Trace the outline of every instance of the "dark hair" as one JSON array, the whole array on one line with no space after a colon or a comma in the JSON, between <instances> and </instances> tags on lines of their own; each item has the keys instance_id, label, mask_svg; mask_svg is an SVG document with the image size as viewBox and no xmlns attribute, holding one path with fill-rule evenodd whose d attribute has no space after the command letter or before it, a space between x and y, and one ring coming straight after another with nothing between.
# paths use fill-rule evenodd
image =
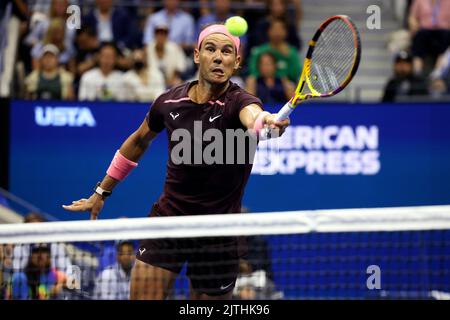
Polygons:
<instances>
[{"instance_id":1,"label":"dark hair","mask_svg":"<svg viewBox=\"0 0 450 320\"><path fill-rule=\"evenodd\" d=\"M76 36L78 36L82 34L87 34L87 35L92 37L96 37L97 35L96 31L90 26L84 26L79 29L77 29L76 34Z\"/></svg>"},{"instance_id":2,"label":"dark hair","mask_svg":"<svg viewBox=\"0 0 450 320\"><path fill-rule=\"evenodd\" d=\"M394 60L395 63L401 62L405 62L412 63L413 59L411 55L408 51L401 51L397 53Z\"/></svg>"},{"instance_id":3,"label":"dark hair","mask_svg":"<svg viewBox=\"0 0 450 320\"><path fill-rule=\"evenodd\" d=\"M43 244L31 244L30 247L32 253L39 252L50 252L51 250L49 244L41 243Z\"/></svg>"},{"instance_id":4,"label":"dark hair","mask_svg":"<svg viewBox=\"0 0 450 320\"><path fill-rule=\"evenodd\" d=\"M266 1L266 6L267 14L271 14L270 13L272 2L275 0L266 0L265 3ZM283 4L285 8L285 11L284 16L286 16L288 8L288 4L286 0L280 0Z\"/></svg>"},{"instance_id":5,"label":"dark hair","mask_svg":"<svg viewBox=\"0 0 450 320\"><path fill-rule=\"evenodd\" d=\"M257 61L257 63L258 67L260 63L263 56L269 56L273 61L275 65L277 62L277 60L275 56L270 52L264 52L260 54Z\"/></svg>"},{"instance_id":6,"label":"dark hair","mask_svg":"<svg viewBox=\"0 0 450 320\"><path fill-rule=\"evenodd\" d=\"M225 25L225 23L220 21L215 21L217 22L213 22L207 23L201 26L200 31L200 32L209 27L212 25Z\"/></svg>"},{"instance_id":7,"label":"dark hair","mask_svg":"<svg viewBox=\"0 0 450 320\"><path fill-rule=\"evenodd\" d=\"M24 218L24 223L29 223L35 220L37 220L39 222L46 222L46 219L40 213L34 212L29 212Z\"/></svg>"},{"instance_id":8,"label":"dark hair","mask_svg":"<svg viewBox=\"0 0 450 320\"><path fill-rule=\"evenodd\" d=\"M131 246L134 250L134 245L133 241L129 240L121 240L120 242L119 240L116 246L116 249L119 251L123 246L127 245Z\"/></svg>"},{"instance_id":9,"label":"dark hair","mask_svg":"<svg viewBox=\"0 0 450 320\"><path fill-rule=\"evenodd\" d=\"M121 51L120 50L116 44L115 42L109 41L107 42L102 42L99 47L98 50L98 52L101 52L102 49L106 47L110 47L114 49L115 52L117 56L121 55Z\"/></svg>"},{"instance_id":10,"label":"dark hair","mask_svg":"<svg viewBox=\"0 0 450 320\"><path fill-rule=\"evenodd\" d=\"M30 250L30 254L28 262L24 270L27 280L27 284L30 290L30 295L31 293L30 299L39 299L39 293L38 289L40 282L41 270L39 270L38 266L32 263L32 254L37 253L42 253L46 252L50 254L50 246L47 244L32 244ZM49 265L45 272L47 273L51 270Z\"/></svg>"}]
</instances>

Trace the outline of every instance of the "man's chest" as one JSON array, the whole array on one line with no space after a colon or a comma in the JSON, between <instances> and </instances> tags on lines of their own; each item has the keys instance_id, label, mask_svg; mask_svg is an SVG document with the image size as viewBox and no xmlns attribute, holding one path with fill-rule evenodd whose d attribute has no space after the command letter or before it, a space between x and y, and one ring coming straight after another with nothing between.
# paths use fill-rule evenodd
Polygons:
<instances>
[{"instance_id":1,"label":"man's chest","mask_svg":"<svg viewBox=\"0 0 450 320\"><path fill-rule=\"evenodd\" d=\"M170 133L178 129L182 130L186 130L192 133L200 128L201 128L202 132L209 129L217 129L221 131L235 128L237 119L238 116L234 115L225 105L221 105L217 103L208 103L204 105L196 105L191 103L178 105L168 106L163 113L163 119L165 126Z\"/></svg>"}]
</instances>

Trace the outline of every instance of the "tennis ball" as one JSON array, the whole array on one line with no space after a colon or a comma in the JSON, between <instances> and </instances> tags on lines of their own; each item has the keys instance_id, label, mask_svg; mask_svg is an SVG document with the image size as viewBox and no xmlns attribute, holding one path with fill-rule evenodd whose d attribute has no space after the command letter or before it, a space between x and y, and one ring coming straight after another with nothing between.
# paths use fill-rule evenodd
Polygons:
<instances>
[{"instance_id":1,"label":"tennis ball","mask_svg":"<svg viewBox=\"0 0 450 320\"><path fill-rule=\"evenodd\" d=\"M239 16L235 16L228 18L225 23L225 25L230 33L235 36L239 37L244 35L247 31L248 27L248 25L245 19Z\"/></svg>"}]
</instances>

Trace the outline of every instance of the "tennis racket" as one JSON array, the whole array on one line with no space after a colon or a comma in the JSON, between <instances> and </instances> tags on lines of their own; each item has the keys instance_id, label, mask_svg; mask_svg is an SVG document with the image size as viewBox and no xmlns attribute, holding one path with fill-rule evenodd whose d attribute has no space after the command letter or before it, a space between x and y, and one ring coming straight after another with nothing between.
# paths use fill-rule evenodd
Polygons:
<instances>
[{"instance_id":1,"label":"tennis racket","mask_svg":"<svg viewBox=\"0 0 450 320\"><path fill-rule=\"evenodd\" d=\"M348 16L342 15L336 15L323 22L315 33L312 39L309 43L309 47L304 62L302 73L293 97L279 111L275 119L279 121L286 119L301 102L311 98L321 98L334 96L340 92L349 84L356 73L358 68L361 56L361 45L359 33L355 25ZM265 127L261 132L261 138L266 139L271 136L271 130Z\"/></svg>"}]
</instances>

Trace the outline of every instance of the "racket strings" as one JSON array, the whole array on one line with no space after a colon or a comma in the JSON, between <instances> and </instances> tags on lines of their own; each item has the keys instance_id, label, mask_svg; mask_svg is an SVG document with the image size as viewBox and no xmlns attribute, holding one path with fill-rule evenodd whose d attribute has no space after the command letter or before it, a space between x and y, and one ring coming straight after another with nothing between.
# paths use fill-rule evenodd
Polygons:
<instances>
[{"instance_id":1,"label":"racket strings","mask_svg":"<svg viewBox=\"0 0 450 320\"><path fill-rule=\"evenodd\" d=\"M354 31L343 21L338 19L331 22L323 31L315 46L311 61L310 79L313 88L320 93L329 93L341 87L352 71L357 51L355 47Z\"/></svg>"}]
</instances>

